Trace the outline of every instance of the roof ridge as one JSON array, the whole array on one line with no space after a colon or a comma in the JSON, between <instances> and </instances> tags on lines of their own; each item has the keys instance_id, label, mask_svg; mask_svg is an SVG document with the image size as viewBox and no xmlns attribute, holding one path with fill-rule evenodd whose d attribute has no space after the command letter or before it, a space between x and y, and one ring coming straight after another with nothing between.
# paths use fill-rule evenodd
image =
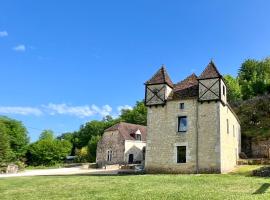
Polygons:
<instances>
[{"instance_id":1,"label":"roof ridge","mask_svg":"<svg viewBox=\"0 0 270 200\"><path fill-rule=\"evenodd\" d=\"M213 78L222 77L222 76L218 70L213 60L211 59L209 63L201 74L198 78L198 79Z\"/></svg>"},{"instance_id":2,"label":"roof ridge","mask_svg":"<svg viewBox=\"0 0 270 200\"><path fill-rule=\"evenodd\" d=\"M173 87L173 83L170 78L168 74L164 64L163 63L161 67L145 84L160 84L165 83L171 87Z\"/></svg>"}]
</instances>

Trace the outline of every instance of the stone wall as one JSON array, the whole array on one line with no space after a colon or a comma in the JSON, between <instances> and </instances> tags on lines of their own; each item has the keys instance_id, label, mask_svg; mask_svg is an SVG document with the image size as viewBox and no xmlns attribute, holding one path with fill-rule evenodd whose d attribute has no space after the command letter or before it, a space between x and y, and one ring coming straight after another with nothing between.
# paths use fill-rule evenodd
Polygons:
<instances>
[{"instance_id":1,"label":"stone wall","mask_svg":"<svg viewBox=\"0 0 270 200\"><path fill-rule=\"evenodd\" d=\"M125 141L121 134L120 134L118 130L116 131L109 131L104 133L101 139L98 143L97 147L96 162L99 167L106 165L117 164L121 164L125 163L124 159L125 145ZM107 161L107 154L108 150L111 150L112 152L112 159L111 161Z\"/></svg>"},{"instance_id":2,"label":"stone wall","mask_svg":"<svg viewBox=\"0 0 270 200\"><path fill-rule=\"evenodd\" d=\"M229 108L228 106L224 106L220 103L219 102L220 114L220 132L221 150L222 148L221 155L221 172L227 172L232 170L237 164L238 156L241 150L241 132L240 125L232 112ZM228 118L229 126L229 133L227 130L227 120Z\"/></svg>"},{"instance_id":3,"label":"stone wall","mask_svg":"<svg viewBox=\"0 0 270 200\"><path fill-rule=\"evenodd\" d=\"M197 99L189 99L191 100L175 101L168 101L164 107L161 106L148 108L147 117L148 126L147 127L147 139L145 168L147 172L151 173L158 172L181 173L191 173L195 172L196 168L196 140L195 136L196 134L196 113ZM186 163L176 163L176 146L180 146L182 145L187 146L187 153L186 157L187 161ZM187 116L188 121L187 128L187 132L177 132L178 120L178 116ZM180 102L185 104L184 110L181 110L179 106Z\"/></svg>"},{"instance_id":4,"label":"stone wall","mask_svg":"<svg viewBox=\"0 0 270 200\"><path fill-rule=\"evenodd\" d=\"M210 102L199 103L198 108L198 156L198 166L200 172L220 172L220 144L219 127L218 129L219 124L218 107L218 103L214 101Z\"/></svg>"},{"instance_id":5,"label":"stone wall","mask_svg":"<svg viewBox=\"0 0 270 200\"><path fill-rule=\"evenodd\" d=\"M252 157L255 158L270 158L269 155L270 157L270 139L262 139L260 140L254 139L251 141Z\"/></svg>"}]
</instances>

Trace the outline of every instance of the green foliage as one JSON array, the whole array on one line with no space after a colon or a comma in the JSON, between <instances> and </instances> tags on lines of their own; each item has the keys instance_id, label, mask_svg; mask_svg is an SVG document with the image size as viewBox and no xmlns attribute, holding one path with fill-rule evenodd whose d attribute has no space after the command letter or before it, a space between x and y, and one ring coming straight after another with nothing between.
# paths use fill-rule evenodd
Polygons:
<instances>
[{"instance_id":1,"label":"green foliage","mask_svg":"<svg viewBox=\"0 0 270 200\"><path fill-rule=\"evenodd\" d=\"M246 99L252 98L253 96L262 95L266 93L269 93L270 83L270 58L266 58L266 59L260 61L252 59L249 59L244 62L240 68L238 75L239 81L240 87L241 85L241 90L243 97L244 101Z\"/></svg>"},{"instance_id":2,"label":"green foliage","mask_svg":"<svg viewBox=\"0 0 270 200\"><path fill-rule=\"evenodd\" d=\"M101 137L100 135L96 135L98 136L93 136L89 142L88 145L88 149L89 161L91 162L95 162L96 160L96 154L97 144Z\"/></svg>"},{"instance_id":3,"label":"green foliage","mask_svg":"<svg viewBox=\"0 0 270 200\"><path fill-rule=\"evenodd\" d=\"M87 162L89 161L89 157L88 150L87 146L85 147L80 148L82 149L76 149L75 152L76 158L76 162L78 162L82 163Z\"/></svg>"},{"instance_id":4,"label":"green foliage","mask_svg":"<svg viewBox=\"0 0 270 200\"><path fill-rule=\"evenodd\" d=\"M26 129L23 124L19 121L5 117L0 117L0 130L1 134L0 136L2 140L0 145L0 149L7 149L6 151L9 153L5 153L5 160L12 161L22 160L23 159L25 155L27 150L27 146L29 142L29 139L27 135L28 134Z\"/></svg>"},{"instance_id":5,"label":"green foliage","mask_svg":"<svg viewBox=\"0 0 270 200\"><path fill-rule=\"evenodd\" d=\"M65 160L66 156L70 154L72 146L72 145L69 141L63 140L54 139L53 135L51 135L52 131L43 131L40 138L37 142L33 143L29 146L28 157L28 164L33 165L43 165L48 166L63 162ZM45 136L47 137L42 137Z\"/></svg>"},{"instance_id":6,"label":"green foliage","mask_svg":"<svg viewBox=\"0 0 270 200\"><path fill-rule=\"evenodd\" d=\"M241 127L243 137L244 136L250 137L261 138L269 137L270 135L270 95L266 95L264 96L259 96L242 102L234 108L241 122Z\"/></svg>"},{"instance_id":7,"label":"green foliage","mask_svg":"<svg viewBox=\"0 0 270 200\"><path fill-rule=\"evenodd\" d=\"M224 79L226 83L228 92L227 97L229 102L236 102L240 100L241 100L242 96L241 93L241 89L239 84L238 79L235 78L230 75L226 75L225 74Z\"/></svg>"},{"instance_id":8,"label":"green foliage","mask_svg":"<svg viewBox=\"0 0 270 200\"><path fill-rule=\"evenodd\" d=\"M43 139L49 140L53 140L54 138L54 134L52 130L44 130L43 132L42 130L41 136L40 134L39 140L45 140Z\"/></svg>"},{"instance_id":9,"label":"green foliage","mask_svg":"<svg viewBox=\"0 0 270 200\"><path fill-rule=\"evenodd\" d=\"M11 160L12 160L12 152L11 152L9 139L5 125L0 121L0 164L3 163L5 163Z\"/></svg>"},{"instance_id":10,"label":"green foliage","mask_svg":"<svg viewBox=\"0 0 270 200\"><path fill-rule=\"evenodd\" d=\"M146 106L145 106L143 101L137 101L135 106L134 106L132 110L126 109L125 111L125 109L121 111L120 120L129 123L144 125L148 124L147 123L147 110Z\"/></svg>"}]
</instances>

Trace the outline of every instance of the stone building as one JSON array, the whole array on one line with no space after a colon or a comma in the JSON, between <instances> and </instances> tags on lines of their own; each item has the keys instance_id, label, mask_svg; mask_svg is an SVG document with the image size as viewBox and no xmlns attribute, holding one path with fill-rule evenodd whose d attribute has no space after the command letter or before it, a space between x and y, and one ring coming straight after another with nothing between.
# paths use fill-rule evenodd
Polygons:
<instances>
[{"instance_id":1,"label":"stone building","mask_svg":"<svg viewBox=\"0 0 270 200\"><path fill-rule=\"evenodd\" d=\"M144 163L145 157L146 135L146 127L144 126L133 124L121 122L105 130L103 135L97 145L96 163L97 163L99 167L106 165L118 164L137 163Z\"/></svg>"},{"instance_id":2,"label":"stone building","mask_svg":"<svg viewBox=\"0 0 270 200\"><path fill-rule=\"evenodd\" d=\"M174 84L163 66L150 80L145 83L145 103L147 107L147 140L145 168L147 172L192 173L208 172L221 173L232 170L236 165L241 146L241 137L239 120L231 108L227 101L227 89L222 76L218 71L212 60L198 78L195 74L189 76L181 82Z\"/></svg>"}]
</instances>

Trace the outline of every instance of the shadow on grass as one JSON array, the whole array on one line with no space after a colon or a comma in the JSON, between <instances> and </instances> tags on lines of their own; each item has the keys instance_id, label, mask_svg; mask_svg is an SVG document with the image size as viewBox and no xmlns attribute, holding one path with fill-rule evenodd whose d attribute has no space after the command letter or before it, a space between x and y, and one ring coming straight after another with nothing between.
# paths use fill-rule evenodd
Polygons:
<instances>
[{"instance_id":1,"label":"shadow on grass","mask_svg":"<svg viewBox=\"0 0 270 200\"><path fill-rule=\"evenodd\" d=\"M261 187L256 190L253 194L262 194L266 192L270 186L270 184L269 183L265 183L261 185Z\"/></svg>"}]
</instances>

